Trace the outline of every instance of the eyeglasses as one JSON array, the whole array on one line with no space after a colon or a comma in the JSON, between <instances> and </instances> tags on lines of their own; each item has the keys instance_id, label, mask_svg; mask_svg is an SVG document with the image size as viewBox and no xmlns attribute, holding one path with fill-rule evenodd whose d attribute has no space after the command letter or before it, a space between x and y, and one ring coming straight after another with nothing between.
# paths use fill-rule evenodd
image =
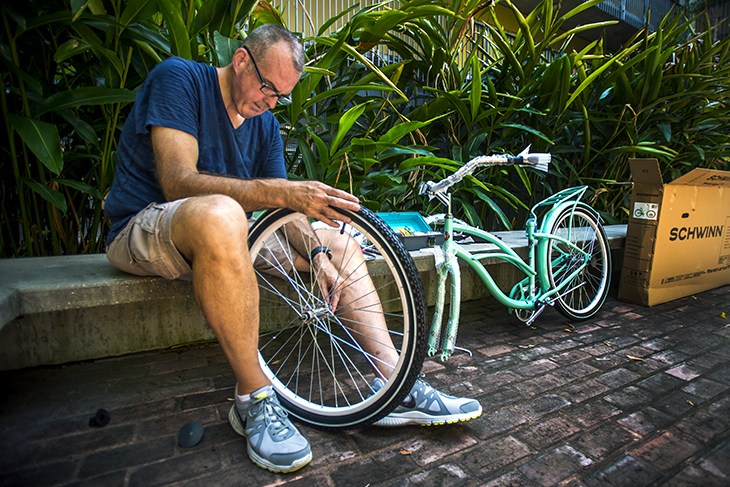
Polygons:
<instances>
[{"instance_id":1,"label":"eyeglasses","mask_svg":"<svg viewBox=\"0 0 730 487\"><path fill-rule=\"evenodd\" d=\"M277 97L277 102L283 105L287 105L292 104L292 100L291 95L283 95L279 94L276 90L266 84L263 79L255 61L249 49L245 45L243 47L247 52L252 62L258 79L261 84L260 91L265 95L269 97Z\"/></svg>"}]
</instances>

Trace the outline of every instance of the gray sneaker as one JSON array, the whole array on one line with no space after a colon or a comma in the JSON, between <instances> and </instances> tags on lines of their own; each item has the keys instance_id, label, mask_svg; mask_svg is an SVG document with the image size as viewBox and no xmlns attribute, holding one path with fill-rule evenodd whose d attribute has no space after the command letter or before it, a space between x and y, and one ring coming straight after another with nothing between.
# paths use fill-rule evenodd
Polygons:
<instances>
[{"instance_id":1,"label":"gray sneaker","mask_svg":"<svg viewBox=\"0 0 730 487\"><path fill-rule=\"evenodd\" d=\"M374 423L375 425L387 427L409 425L419 425L426 426L447 424L467 421L479 417L482 413L482 407L476 399L458 398L441 393L419 378L414 385L411 391L397 408L387 416ZM382 379L376 378L371 386L375 392L384 386Z\"/></svg>"},{"instance_id":2,"label":"gray sneaker","mask_svg":"<svg viewBox=\"0 0 730 487\"><path fill-rule=\"evenodd\" d=\"M299 432L288 418L288 414L282 407L272 387L267 385L250 394L251 402L244 418L239 410L243 406L238 400L238 390L236 385L236 402L229 412L229 421L235 432L247 438L249 456L254 463L260 467L278 473L287 473L300 469L310 462L312 458L311 448L308 442Z\"/></svg>"}]
</instances>

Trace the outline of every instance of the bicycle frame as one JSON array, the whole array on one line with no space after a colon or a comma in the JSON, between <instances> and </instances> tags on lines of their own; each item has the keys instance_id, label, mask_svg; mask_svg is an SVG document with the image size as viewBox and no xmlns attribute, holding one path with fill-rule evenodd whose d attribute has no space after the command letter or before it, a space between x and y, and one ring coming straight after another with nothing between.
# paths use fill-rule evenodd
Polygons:
<instances>
[{"instance_id":1,"label":"bicycle frame","mask_svg":"<svg viewBox=\"0 0 730 487\"><path fill-rule=\"evenodd\" d=\"M527 262L495 235L477 228L455 222L451 210L451 195L445 192L439 199L447 204L448 212L444 221L445 243L441 246L444 253L442 266L437 263L438 279L436 310L433 319L428 352L429 356L435 355L438 349L445 298L445 284L448 274L452 273L452 290L450 315L442 349L441 360L445 361L453 352L457 333L460 308L460 270L455 257L463 260L474 270L484 283L491 295L511 310L534 310L527 322L529 326L547 305L552 305L571 279L579 274L590 261L590 255L570 242L570 232L566 238L550 233L556 218L570 207L573 212L588 187L582 186L561 191L533 206L526 227L526 234L528 242L528 258ZM557 241L577 251L585 259L560 286L551 287L548 277L548 268L551 264L546 247L551 241ZM509 295L501 290L481 261L488 258L502 260L513 265L527 276L513 287ZM496 246L497 250L474 254L452 239L455 231L479 237ZM537 209L550 206L542 219L542 224L537 232Z\"/></svg>"}]
</instances>

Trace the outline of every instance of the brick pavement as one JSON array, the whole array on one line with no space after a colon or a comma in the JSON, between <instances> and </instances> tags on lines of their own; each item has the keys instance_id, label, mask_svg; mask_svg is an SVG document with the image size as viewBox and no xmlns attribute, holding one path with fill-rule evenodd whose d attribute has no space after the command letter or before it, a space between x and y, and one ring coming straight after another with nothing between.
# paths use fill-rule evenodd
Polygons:
<instances>
[{"instance_id":1,"label":"brick pavement","mask_svg":"<svg viewBox=\"0 0 730 487\"><path fill-rule=\"evenodd\" d=\"M448 393L478 397L485 414L472 422L444 427L370 428L345 432L329 432L301 426L312 445L314 461L296 474L276 475L255 467L247 458L244 440L232 431L226 420L234 385L231 372L217 344L68 365L0 373L0 486L240 486L244 485L333 486L605 486L730 486L730 319L730 285L652 308L617 302L614 289L601 313L593 320L571 324L551 309L530 329L516 321L491 300L464 303L459 345L474 352L455 356L445 365L429 360L423 369L429 381ZM205 436L198 445L187 450L176 445L178 428L192 419L205 425ZM107 427L90 427L87 420L102 406L112 413Z\"/></svg>"}]
</instances>

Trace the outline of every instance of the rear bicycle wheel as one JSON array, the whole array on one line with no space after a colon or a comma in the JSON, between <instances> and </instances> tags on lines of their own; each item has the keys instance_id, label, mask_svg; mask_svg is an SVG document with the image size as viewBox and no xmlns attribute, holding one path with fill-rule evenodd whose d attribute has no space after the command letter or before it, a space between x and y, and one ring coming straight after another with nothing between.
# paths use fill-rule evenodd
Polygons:
<instances>
[{"instance_id":1,"label":"rear bicycle wheel","mask_svg":"<svg viewBox=\"0 0 730 487\"><path fill-rule=\"evenodd\" d=\"M311 425L335 429L360 427L378 420L394 409L410 391L421 370L426 348L426 305L422 282L410 255L388 227L369 210L363 208L358 212L337 209L353 220L338 230L317 230L318 241L309 245L294 221L306 221L302 215L287 209L269 211L258 219L249 232L249 247L257 277L260 299L259 362L287 410L294 416ZM327 304L327 297L322 295L314 269L291 271L293 264L292 255L277 249L305 246L306 256L315 246L331 247L334 252L333 264L340 269L344 280L337 284L344 291L334 314ZM376 391L371 387L377 377L385 384ZM347 293L353 294L356 288L364 291L359 295L346 297Z\"/></svg>"},{"instance_id":2,"label":"rear bicycle wheel","mask_svg":"<svg viewBox=\"0 0 730 487\"><path fill-rule=\"evenodd\" d=\"M589 318L597 312L605 301L610 283L611 267L611 258L607 238L601 225L590 209L582 205L565 209L555 221L549 232L570 242L582 251L588 254L588 262L574 277L570 276L586 262L584 254L572 247L558 240L550 239L547 246L548 275L549 283L552 288L564 286L559 293L555 303L559 312L568 318L578 320Z\"/></svg>"}]
</instances>

